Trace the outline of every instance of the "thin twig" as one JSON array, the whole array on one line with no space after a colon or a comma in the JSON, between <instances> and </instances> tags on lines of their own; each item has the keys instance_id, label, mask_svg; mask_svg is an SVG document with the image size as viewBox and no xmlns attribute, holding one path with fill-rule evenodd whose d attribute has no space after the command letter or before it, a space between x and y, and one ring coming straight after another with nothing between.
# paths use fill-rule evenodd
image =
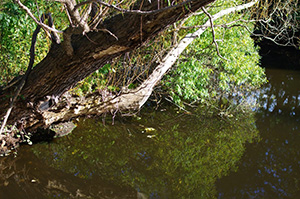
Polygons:
<instances>
[{"instance_id":1,"label":"thin twig","mask_svg":"<svg viewBox=\"0 0 300 199\"><path fill-rule=\"evenodd\" d=\"M71 26L72 27L74 27L74 25L71 18L70 14L67 8L67 7L65 3L64 8L65 8L68 19Z\"/></svg>"},{"instance_id":2,"label":"thin twig","mask_svg":"<svg viewBox=\"0 0 300 199\"><path fill-rule=\"evenodd\" d=\"M27 12L27 13L38 25L43 27L51 31L59 33L63 33L63 31L58 30L48 26L48 25L45 24L41 22L38 21L40 20L37 20L31 12L30 9L21 3L20 0L15 0L15 1L21 8Z\"/></svg>"},{"instance_id":3,"label":"thin twig","mask_svg":"<svg viewBox=\"0 0 300 199\"><path fill-rule=\"evenodd\" d=\"M212 30L213 43L215 44L218 56L223 59L227 61L229 61L229 60L225 58L220 54L218 44L215 38L215 34L213 22L212 16L209 14L205 8L206 7L201 7L202 11L209 17L210 25L210 26Z\"/></svg>"},{"instance_id":4,"label":"thin twig","mask_svg":"<svg viewBox=\"0 0 300 199\"><path fill-rule=\"evenodd\" d=\"M194 0L188 0L178 4L159 9L148 11L137 10L133 10L123 9L119 7L112 4L107 3L100 0L86 0L86 1L79 3L74 7L74 10L77 10L79 7L92 2L96 2L104 6L114 9L123 13L127 13L138 14L142 15L155 14L163 11L180 7L189 3L193 1ZM60 2L62 1L60 0L55 0Z\"/></svg>"},{"instance_id":5,"label":"thin twig","mask_svg":"<svg viewBox=\"0 0 300 199\"><path fill-rule=\"evenodd\" d=\"M107 29L96 29L96 31L100 31L108 33L112 36L117 40L118 40L118 37L110 31Z\"/></svg>"}]
</instances>

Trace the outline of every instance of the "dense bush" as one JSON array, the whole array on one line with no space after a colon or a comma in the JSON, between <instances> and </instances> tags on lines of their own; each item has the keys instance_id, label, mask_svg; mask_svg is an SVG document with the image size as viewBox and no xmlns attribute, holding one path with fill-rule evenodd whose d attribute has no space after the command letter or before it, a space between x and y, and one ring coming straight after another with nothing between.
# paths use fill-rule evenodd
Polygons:
<instances>
[{"instance_id":1,"label":"dense bush","mask_svg":"<svg viewBox=\"0 0 300 199\"><path fill-rule=\"evenodd\" d=\"M179 104L181 100L196 101L204 102L213 100L216 101L226 98L227 100L234 97L238 101L242 100L245 93L250 90L258 88L266 81L264 74L264 70L259 66L259 58L258 50L250 36L251 34L242 26L241 22L229 25L223 25L239 19L242 16L238 14L232 14L217 21L215 25L220 25L214 28L215 34L215 38L218 42L218 45L221 57L218 54L212 38L211 30L207 31L191 45L177 63L175 69L164 79L164 85L173 88L170 93L174 100ZM198 24L201 19L193 18L188 22L189 26ZM248 16L244 14L243 20L247 20ZM246 25L251 28L251 24Z\"/></svg>"}]
</instances>

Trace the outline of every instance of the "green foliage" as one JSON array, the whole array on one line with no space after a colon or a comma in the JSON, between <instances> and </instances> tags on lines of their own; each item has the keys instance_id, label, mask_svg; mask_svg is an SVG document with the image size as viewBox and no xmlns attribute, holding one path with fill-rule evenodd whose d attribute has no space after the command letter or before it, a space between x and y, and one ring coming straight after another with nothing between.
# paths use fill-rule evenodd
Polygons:
<instances>
[{"instance_id":1,"label":"green foliage","mask_svg":"<svg viewBox=\"0 0 300 199\"><path fill-rule=\"evenodd\" d=\"M25 72L29 62L29 52L32 34L36 27L37 26L33 20L28 16L24 10L20 9L18 5L9 0L5 0L0 3L1 8L0 11L0 70L1 74L0 79L0 85L4 85L14 77ZM66 23L65 17L60 8L60 4L49 1L37 0L39 1L32 0L24 1L24 5L33 10L37 10L37 4L39 12L34 16L38 19L41 14L50 12L53 13L54 23L58 29L62 28L66 26L65 21ZM44 32L39 34L37 40L35 54L35 63L40 62L46 55L49 49L51 42Z\"/></svg>"},{"instance_id":2,"label":"green foliage","mask_svg":"<svg viewBox=\"0 0 300 199\"><path fill-rule=\"evenodd\" d=\"M168 88L173 88L170 93L176 103L181 103L181 100L205 102L203 101L218 101L223 98L230 98L236 95L235 97L243 98L243 95L249 90L258 88L266 81L263 69L259 67L259 59L258 50L253 41L250 37L250 33L242 25L246 25L251 28L251 24L245 24L241 22L234 23L229 26L220 26L240 19L246 20L250 17L245 14L235 13L224 17L215 22L215 38L218 43L218 48L222 58L217 53L216 47L213 43L212 33L210 28L197 39L192 45L187 48L176 65L176 69L172 70L170 75L165 78L164 83ZM201 24L208 19L204 14L199 16L193 17L186 22L187 26L193 26ZM209 11L213 14L227 6L224 2L229 1L222 1L221 7ZM181 33L185 35L187 33Z\"/></svg>"},{"instance_id":3,"label":"green foliage","mask_svg":"<svg viewBox=\"0 0 300 199\"><path fill-rule=\"evenodd\" d=\"M2 2L3 7L0 12L0 28L1 36L0 43L1 41L0 47L1 53L0 51L1 75L0 84L3 84L10 80L14 76L19 73L20 69L24 71L27 65L28 61L29 52L30 44L30 34L34 28L34 24L32 20L26 20L25 13L20 10L17 5L11 2Z\"/></svg>"}]
</instances>

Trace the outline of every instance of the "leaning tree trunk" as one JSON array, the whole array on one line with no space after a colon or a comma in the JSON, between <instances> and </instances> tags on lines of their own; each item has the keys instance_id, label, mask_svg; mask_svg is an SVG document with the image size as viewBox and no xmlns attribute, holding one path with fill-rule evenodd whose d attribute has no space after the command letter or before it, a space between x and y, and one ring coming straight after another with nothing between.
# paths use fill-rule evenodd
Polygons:
<instances>
[{"instance_id":1,"label":"leaning tree trunk","mask_svg":"<svg viewBox=\"0 0 300 199\"><path fill-rule=\"evenodd\" d=\"M234 7L228 8L219 12L214 15L196 31L185 36L178 44L173 47L156 67L148 78L141 83L137 88L122 91L117 95L112 95L104 91L95 93L80 99L80 97L74 98L64 95L59 105L43 112L43 117L45 125L49 125L56 121L64 121L70 118L89 114L94 115L101 114L107 112L113 113L119 110L130 110L140 108L144 104L151 94L155 85L161 80L163 76L173 65L182 53L187 47L190 44L203 33L210 25L211 27L213 21L221 17L230 13L246 9L254 5L257 1L251 2Z\"/></svg>"},{"instance_id":2,"label":"leaning tree trunk","mask_svg":"<svg viewBox=\"0 0 300 199\"><path fill-rule=\"evenodd\" d=\"M19 99L15 102L13 110L9 118L9 123L17 122L22 124L24 128L35 128L39 126L47 126L53 122L59 121L55 118L45 120L44 115L48 109L43 108L45 104L49 103L55 99L59 99L63 94L75 85L79 81L83 79L101 67L115 57L119 55L139 47L145 42L159 33L171 24L183 18L188 14L215 0L190 0L188 4L146 14L128 13L119 14L104 21L99 28L109 30L114 36L103 31L93 31L86 33L86 36L81 34L73 34L71 38L71 44L73 48L73 55L68 55L63 47L63 43L59 45L53 45L46 57L38 64L34 68L30 74L20 94ZM14 93L14 87L9 87L11 88L0 91L0 117L2 118L9 105L9 99ZM158 6L156 0L151 3L144 1L141 10L156 10ZM58 103L57 113L62 110L62 103ZM67 115L59 118L70 119L71 115ZM105 111L111 111L111 108L106 108ZM74 109L74 113L79 110ZM64 108L68 108L67 104Z\"/></svg>"}]
</instances>

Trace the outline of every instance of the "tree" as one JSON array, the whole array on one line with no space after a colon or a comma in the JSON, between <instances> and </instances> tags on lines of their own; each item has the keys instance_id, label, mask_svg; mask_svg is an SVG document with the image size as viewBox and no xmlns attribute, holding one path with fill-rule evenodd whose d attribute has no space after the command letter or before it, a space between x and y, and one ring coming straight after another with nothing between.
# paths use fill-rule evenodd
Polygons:
<instances>
[{"instance_id":1,"label":"tree","mask_svg":"<svg viewBox=\"0 0 300 199\"><path fill-rule=\"evenodd\" d=\"M18 0L14 1L31 16L38 25L52 35L52 44L47 56L32 69L29 69L27 74L15 79L0 91L1 99L1 118L5 115L5 111L9 108L14 110L6 115L9 116L8 124L16 122L19 129L35 130L39 127L47 127L53 123L88 114L98 114L120 110L133 109L139 109L148 98L152 91L154 86L177 59L181 53L174 54L174 50L184 50L181 45L190 37L196 38L200 33L190 34L171 51L154 71L151 76L135 89L122 89L116 94L107 93L105 90L97 95L92 95L85 98L71 96L65 93L77 83L107 63L113 58L130 51L141 46L170 25L196 11L201 8L207 14L206 9L202 7L214 1L212 0L184 1L169 5L165 2L155 1L156 2L140 1L134 2L126 1L125 5L130 5L131 9L127 9L100 1L89 0L78 3L70 0L56 0L65 4L71 25L63 31L63 40L62 44L54 33L60 33L51 24L47 25L33 16L32 11ZM202 32L211 25L215 17L209 16L209 21L197 32ZM252 6L253 3L234 8L230 11L226 10L225 14ZM1 133L2 147L10 141L5 139L5 135ZM100 6L100 12L94 12L95 2ZM110 14L105 17L101 16L106 12ZM10 99L14 97L16 100L10 103ZM93 21L97 15L99 20ZM213 38L214 44L218 45ZM170 66L165 67L168 62ZM16 95L16 90L20 92Z\"/></svg>"},{"instance_id":2,"label":"tree","mask_svg":"<svg viewBox=\"0 0 300 199\"><path fill-rule=\"evenodd\" d=\"M256 27L257 25L257 30L255 36L261 37L267 40L271 41L277 45L282 46L292 46L299 49L299 35L300 29L299 16L300 8L299 1L289 0L273 0L271 1L259 1L259 4L257 4L258 9L253 12L253 18L257 20Z\"/></svg>"}]
</instances>

